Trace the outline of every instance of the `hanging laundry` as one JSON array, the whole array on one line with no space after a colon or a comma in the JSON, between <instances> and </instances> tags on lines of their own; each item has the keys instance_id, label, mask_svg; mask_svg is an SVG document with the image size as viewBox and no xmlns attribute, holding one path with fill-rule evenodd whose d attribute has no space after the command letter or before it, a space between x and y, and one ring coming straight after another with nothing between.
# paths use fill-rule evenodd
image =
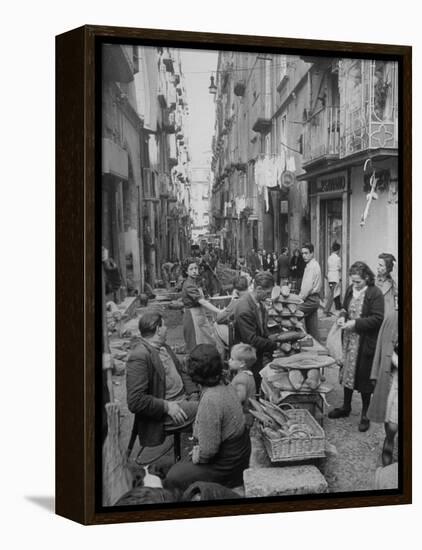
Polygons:
<instances>
[{"instance_id":1,"label":"hanging laundry","mask_svg":"<svg viewBox=\"0 0 422 550\"><path fill-rule=\"evenodd\" d=\"M295 157L293 156L289 156L287 160L287 170L293 172L297 171L296 170Z\"/></svg>"},{"instance_id":2,"label":"hanging laundry","mask_svg":"<svg viewBox=\"0 0 422 550\"><path fill-rule=\"evenodd\" d=\"M264 192L265 210L267 212L269 212L269 192L267 187L264 188Z\"/></svg>"}]
</instances>

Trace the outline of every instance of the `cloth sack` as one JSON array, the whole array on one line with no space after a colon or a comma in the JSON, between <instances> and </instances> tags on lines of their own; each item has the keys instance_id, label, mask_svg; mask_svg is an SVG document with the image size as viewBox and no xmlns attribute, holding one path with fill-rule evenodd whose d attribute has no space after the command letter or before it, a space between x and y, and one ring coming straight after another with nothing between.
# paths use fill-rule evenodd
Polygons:
<instances>
[{"instance_id":1,"label":"cloth sack","mask_svg":"<svg viewBox=\"0 0 422 550\"><path fill-rule=\"evenodd\" d=\"M334 358L339 365L342 365L343 360L342 339L342 329L334 322L328 334L326 344L329 354L333 358Z\"/></svg>"}]
</instances>

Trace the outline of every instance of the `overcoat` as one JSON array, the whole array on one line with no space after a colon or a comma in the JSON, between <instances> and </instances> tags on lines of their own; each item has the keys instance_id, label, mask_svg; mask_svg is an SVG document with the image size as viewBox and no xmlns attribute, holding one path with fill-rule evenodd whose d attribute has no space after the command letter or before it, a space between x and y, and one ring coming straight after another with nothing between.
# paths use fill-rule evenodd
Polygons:
<instances>
[{"instance_id":1,"label":"overcoat","mask_svg":"<svg viewBox=\"0 0 422 550\"><path fill-rule=\"evenodd\" d=\"M159 356L159 352L144 339L141 339L138 345L130 352L127 362L126 384L127 388L127 401L129 410L135 414L135 424L140 443L144 446L153 446L160 445L165 440L165 432L164 421L166 416L165 395L166 386L165 379L165 371ZM186 395L199 391L197 387L183 370L179 361L169 346L163 345L172 359L182 379Z\"/></svg>"},{"instance_id":2,"label":"overcoat","mask_svg":"<svg viewBox=\"0 0 422 550\"><path fill-rule=\"evenodd\" d=\"M391 384L391 364L393 349L398 336L398 311L395 310L385 318L379 332L373 363L370 378L376 381L375 389L368 412L368 418L374 422L381 423L385 423L387 400Z\"/></svg>"},{"instance_id":3,"label":"overcoat","mask_svg":"<svg viewBox=\"0 0 422 550\"><path fill-rule=\"evenodd\" d=\"M356 321L355 330L360 336L359 346L356 364L355 385L355 389L362 393L372 393L373 386L370 380L370 376L379 330L383 321L384 313L384 298L380 289L375 284L367 287L362 307L361 316ZM351 284L346 291L344 300L342 314L348 319L348 308L353 295L353 287Z\"/></svg>"}]
</instances>

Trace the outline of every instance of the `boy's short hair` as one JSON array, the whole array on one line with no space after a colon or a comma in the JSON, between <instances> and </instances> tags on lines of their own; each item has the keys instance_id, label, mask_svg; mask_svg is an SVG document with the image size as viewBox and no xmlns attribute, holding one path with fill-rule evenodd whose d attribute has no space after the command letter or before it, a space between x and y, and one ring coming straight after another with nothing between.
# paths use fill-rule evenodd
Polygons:
<instances>
[{"instance_id":1,"label":"boy's short hair","mask_svg":"<svg viewBox=\"0 0 422 550\"><path fill-rule=\"evenodd\" d=\"M256 355L256 351L254 347L248 344L240 343L235 345L231 349L231 358L237 360L244 362L247 368L251 367L255 364L257 359Z\"/></svg>"},{"instance_id":2,"label":"boy's short hair","mask_svg":"<svg viewBox=\"0 0 422 550\"><path fill-rule=\"evenodd\" d=\"M269 272L265 271L266 272L259 272L255 277L254 282L254 286L255 288L259 286L264 290L272 288L274 285L274 279L273 275Z\"/></svg>"}]
</instances>

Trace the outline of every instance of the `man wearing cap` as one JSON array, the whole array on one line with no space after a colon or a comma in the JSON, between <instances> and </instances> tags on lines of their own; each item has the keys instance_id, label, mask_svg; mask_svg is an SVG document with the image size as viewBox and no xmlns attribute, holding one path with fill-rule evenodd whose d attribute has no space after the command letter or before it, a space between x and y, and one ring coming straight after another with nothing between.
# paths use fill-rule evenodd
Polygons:
<instances>
[{"instance_id":1,"label":"man wearing cap","mask_svg":"<svg viewBox=\"0 0 422 550\"><path fill-rule=\"evenodd\" d=\"M195 417L198 405L199 389L182 369L179 361L171 349L166 343L167 329L161 314L157 312L151 312L143 314L139 321L140 340L136 347L130 352L127 364L127 374L126 379L128 408L135 416L133 431L138 435L141 446L154 446L159 445L164 442L166 428L182 427L191 424Z\"/></svg>"},{"instance_id":2,"label":"man wearing cap","mask_svg":"<svg viewBox=\"0 0 422 550\"><path fill-rule=\"evenodd\" d=\"M320 305L320 294L322 286L322 280L321 269L318 263L314 258L314 245L311 243L303 243L301 250L302 256L305 263L305 268L300 291L299 296L304 302L298 307L305 314L305 324L307 332L315 339L319 341L318 313L318 309Z\"/></svg>"}]
</instances>

